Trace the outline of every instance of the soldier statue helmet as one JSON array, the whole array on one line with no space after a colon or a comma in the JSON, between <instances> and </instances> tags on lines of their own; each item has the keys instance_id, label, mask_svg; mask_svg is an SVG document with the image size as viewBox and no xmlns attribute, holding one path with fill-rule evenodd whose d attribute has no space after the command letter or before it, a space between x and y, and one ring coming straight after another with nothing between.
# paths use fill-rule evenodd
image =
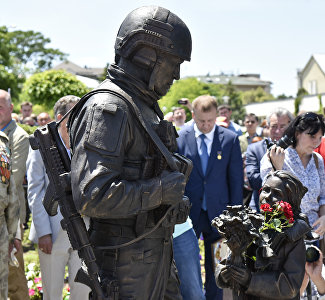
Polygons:
<instances>
[{"instance_id":1,"label":"soldier statue helmet","mask_svg":"<svg viewBox=\"0 0 325 300\"><path fill-rule=\"evenodd\" d=\"M122 58L130 61L141 69L147 70L148 75L146 79L149 90L154 91L160 96L165 95L172 83L168 77L169 82L164 82L161 75L164 65L166 58L175 63L177 68L171 75L177 80L179 79L179 65L185 60L190 61L191 57L192 43L190 31L182 20L177 16L168 10L164 8L156 6L145 6L134 10L125 18L120 27L117 36L115 46L115 62L120 66ZM170 59L174 56L174 60Z\"/></svg>"}]
</instances>

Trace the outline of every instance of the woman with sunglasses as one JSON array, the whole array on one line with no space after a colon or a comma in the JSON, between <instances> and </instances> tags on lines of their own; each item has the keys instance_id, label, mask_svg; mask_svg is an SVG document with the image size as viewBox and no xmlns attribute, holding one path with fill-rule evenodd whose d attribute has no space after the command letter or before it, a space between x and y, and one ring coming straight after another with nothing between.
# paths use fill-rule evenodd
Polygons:
<instances>
[{"instance_id":1,"label":"woman with sunglasses","mask_svg":"<svg viewBox=\"0 0 325 300\"><path fill-rule=\"evenodd\" d=\"M285 170L290 172L296 176L308 190L301 202L301 210L308 218L310 224L316 229L315 232L322 236L325 232L325 181L324 164L322 156L314 152L314 149L318 147L325 132L325 126L323 116L312 112L308 112L296 117L289 125L283 136L287 135L292 145L285 150L277 145L273 145L264 156L261 161L261 176L263 180L271 170Z\"/></svg>"}]
</instances>

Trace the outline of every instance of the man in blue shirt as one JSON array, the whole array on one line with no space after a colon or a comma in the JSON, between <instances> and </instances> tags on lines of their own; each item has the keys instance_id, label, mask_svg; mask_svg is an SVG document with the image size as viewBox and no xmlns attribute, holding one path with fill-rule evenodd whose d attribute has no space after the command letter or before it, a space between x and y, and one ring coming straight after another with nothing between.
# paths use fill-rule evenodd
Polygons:
<instances>
[{"instance_id":1,"label":"man in blue shirt","mask_svg":"<svg viewBox=\"0 0 325 300\"><path fill-rule=\"evenodd\" d=\"M231 117L232 111L229 105L221 105L219 106L218 107L218 115L226 117L226 118L225 122L229 125L228 126L227 128L235 133L240 136L241 134L242 136L242 131L240 125L237 124L232 121L231 122Z\"/></svg>"}]
</instances>

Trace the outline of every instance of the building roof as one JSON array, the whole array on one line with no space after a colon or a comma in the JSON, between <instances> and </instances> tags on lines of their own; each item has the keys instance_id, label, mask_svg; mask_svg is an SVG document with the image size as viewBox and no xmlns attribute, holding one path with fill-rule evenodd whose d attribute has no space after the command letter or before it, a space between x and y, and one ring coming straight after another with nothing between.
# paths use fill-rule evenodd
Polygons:
<instances>
[{"instance_id":1,"label":"building roof","mask_svg":"<svg viewBox=\"0 0 325 300\"><path fill-rule=\"evenodd\" d=\"M99 68L81 67L78 65L70 61L67 60L53 67L53 69L58 70L64 70L72 74L91 78L95 79L98 78L103 75L104 72L104 68Z\"/></svg>"},{"instance_id":2,"label":"building roof","mask_svg":"<svg viewBox=\"0 0 325 300\"><path fill-rule=\"evenodd\" d=\"M260 87L270 86L273 82L261 80L259 74L243 74L238 76L226 75L220 74L222 75L215 75L197 76L197 79L204 82L208 83L223 84L227 84L230 80L233 85L242 86L262 86Z\"/></svg>"},{"instance_id":3,"label":"building roof","mask_svg":"<svg viewBox=\"0 0 325 300\"><path fill-rule=\"evenodd\" d=\"M315 60L323 72L324 74L325 72L325 54L313 54L313 56Z\"/></svg>"},{"instance_id":4,"label":"building roof","mask_svg":"<svg viewBox=\"0 0 325 300\"><path fill-rule=\"evenodd\" d=\"M93 88L91 89L98 87L99 83L99 81L95 79L79 75L76 75L76 78L85 84L88 88Z\"/></svg>"},{"instance_id":5,"label":"building roof","mask_svg":"<svg viewBox=\"0 0 325 300\"><path fill-rule=\"evenodd\" d=\"M325 74L325 54L320 54L320 53L318 54L313 54L310 58L305 66L302 70L303 71L299 71L299 74L303 74L308 66L309 66L312 60L316 60L315 61L318 65L323 73Z\"/></svg>"}]
</instances>

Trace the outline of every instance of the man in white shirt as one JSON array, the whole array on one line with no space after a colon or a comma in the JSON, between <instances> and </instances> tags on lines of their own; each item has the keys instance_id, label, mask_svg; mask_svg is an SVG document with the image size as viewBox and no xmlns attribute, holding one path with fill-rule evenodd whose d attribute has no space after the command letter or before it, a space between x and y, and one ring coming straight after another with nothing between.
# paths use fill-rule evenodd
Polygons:
<instances>
[{"instance_id":1,"label":"man in white shirt","mask_svg":"<svg viewBox=\"0 0 325 300\"><path fill-rule=\"evenodd\" d=\"M88 300L89 288L82 284L74 282L75 275L81 266L81 262L76 250L72 250L68 237L67 232L62 229L60 223L62 216L60 212L56 215L52 217L48 215L42 203L49 182L42 158L39 151L30 149L27 161L28 199L29 204L32 214L32 222L29 239L35 243L38 243L38 251L41 271L42 275L43 297L44 300L62 300L62 291L64 283L65 267L67 264L69 270L70 300ZM64 115L79 99L77 96L66 96L59 99L54 107L54 112L56 121L61 120ZM66 147L68 154L70 150L68 132L66 126L67 118L60 125L58 131Z\"/></svg>"}]
</instances>

